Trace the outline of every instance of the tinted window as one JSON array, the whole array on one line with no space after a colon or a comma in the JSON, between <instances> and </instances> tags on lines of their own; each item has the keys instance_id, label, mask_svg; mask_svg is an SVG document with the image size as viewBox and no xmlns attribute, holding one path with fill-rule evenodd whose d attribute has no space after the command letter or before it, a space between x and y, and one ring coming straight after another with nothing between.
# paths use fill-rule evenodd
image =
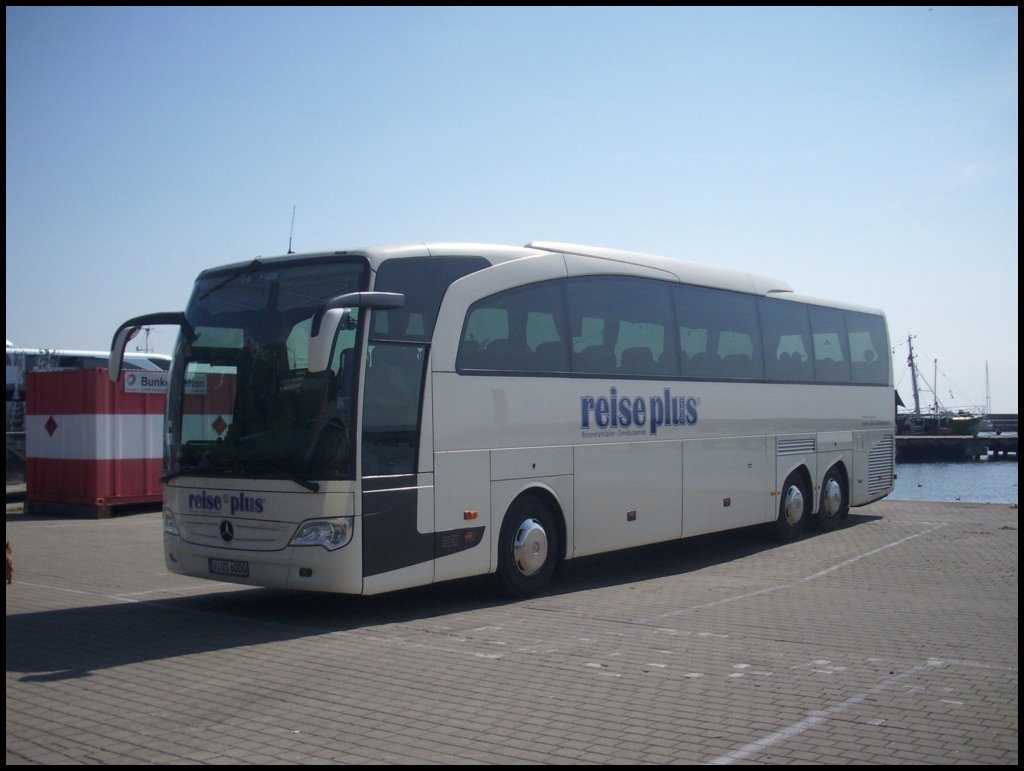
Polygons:
<instances>
[{"instance_id":1,"label":"tinted window","mask_svg":"<svg viewBox=\"0 0 1024 771\"><path fill-rule=\"evenodd\" d=\"M809 305L809 312L813 342L815 378L818 383L844 383L850 381L850 371L845 316L844 312L839 310Z\"/></svg>"},{"instance_id":2,"label":"tinted window","mask_svg":"<svg viewBox=\"0 0 1024 771\"><path fill-rule=\"evenodd\" d=\"M568 373L569 357L565 334L560 290L558 282L545 282L496 294L475 303L468 312L458 353L457 369L529 373Z\"/></svg>"},{"instance_id":3,"label":"tinted window","mask_svg":"<svg viewBox=\"0 0 1024 771\"><path fill-rule=\"evenodd\" d=\"M418 442L420 398L426 346L405 344L378 343L369 345L364 392L363 421L363 475L368 476L413 473L416 469L416 450Z\"/></svg>"},{"instance_id":4,"label":"tinted window","mask_svg":"<svg viewBox=\"0 0 1024 771\"><path fill-rule=\"evenodd\" d=\"M890 375L889 371L890 365L889 346L885 323L883 317L857 312L847 312L846 317L850 356L852 378L854 382L865 384L888 385Z\"/></svg>"},{"instance_id":5,"label":"tinted window","mask_svg":"<svg viewBox=\"0 0 1024 771\"><path fill-rule=\"evenodd\" d=\"M777 300L763 299L759 301L764 341L766 371L768 380L787 382L813 382L814 374L810 353L812 348L809 318L805 304Z\"/></svg>"},{"instance_id":6,"label":"tinted window","mask_svg":"<svg viewBox=\"0 0 1024 771\"><path fill-rule=\"evenodd\" d=\"M883 317L728 291L622 276L591 276L542 283L500 293L475 303L467 315L458 356L457 370L530 373L568 373L586 376L639 377L682 377L715 380L889 384L888 334Z\"/></svg>"},{"instance_id":7,"label":"tinted window","mask_svg":"<svg viewBox=\"0 0 1024 771\"><path fill-rule=\"evenodd\" d=\"M675 288L674 296L679 337L679 352L683 375L689 377L715 379L763 379L763 365L761 347L761 336L754 296L738 293L684 285Z\"/></svg>"},{"instance_id":8,"label":"tinted window","mask_svg":"<svg viewBox=\"0 0 1024 771\"><path fill-rule=\"evenodd\" d=\"M674 341L674 325L671 302L671 285L664 282L621 276L594 276L569 279L566 291L568 320L572 341L572 364L574 373L585 374L646 377L674 376L678 374L678 346Z\"/></svg>"},{"instance_id":9,"label":"tinted window","mask_svg":"<svg viewBox=\"0 0 1024 771\"><path fill-rule=\"evenodd\" d=\"M378 271L374 289L378 291L402 293L405 297L405 305L400 309L374 312L371 339L426 341L431 337L441 301L450 284L468 274L489 267L490 263L482 257L442 257L424 256L388 260L382 263Z\"/></svg>"}]
</instances>

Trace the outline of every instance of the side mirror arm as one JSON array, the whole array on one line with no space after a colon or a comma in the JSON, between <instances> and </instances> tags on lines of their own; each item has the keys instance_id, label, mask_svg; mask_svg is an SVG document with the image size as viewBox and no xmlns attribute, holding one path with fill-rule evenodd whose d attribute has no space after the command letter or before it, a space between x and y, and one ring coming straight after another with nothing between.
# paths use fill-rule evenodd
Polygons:
<instances>
[{"instance_id":1,"label":"side mirror arm","mask_svg":"<svg viewBox=\"0 0 1024 771\"><path fill-rule=\"evenodd\" d=\"M116 382L120 379L125 351L128 342L145 326L166 325L178 326L183 334L189 342L193 342L198 338L190 323L183 312L159 312L136 317L129 320L120 325L113 338L111 345L108 372L109 377L112 382Z\"/></svg>"}]
</instances>

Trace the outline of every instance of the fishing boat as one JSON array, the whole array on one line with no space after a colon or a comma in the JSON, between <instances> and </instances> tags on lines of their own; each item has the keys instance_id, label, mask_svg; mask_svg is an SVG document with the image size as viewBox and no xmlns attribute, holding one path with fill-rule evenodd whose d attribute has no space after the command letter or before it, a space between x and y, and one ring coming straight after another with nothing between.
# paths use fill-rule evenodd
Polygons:
<instances>
[{"instance_id":1,"label":"fishing boat","mask_svg":"<svg viewBox=\"0 0 1024 771\"><path fill-rule=\"evenodd\" d=\"M922 409L921 405L919 380L923 380L919 372L914 355L911 336L908 336L908 365L911 371L914 407L912 411L897 412L896 426L898 435L945 436L976 436L981 429L985 417L983 413L965 409L948 410L939 402L935 388L931 388L934 403L927 409ZM937 370L934 377L937 382Z\"/></svg>"}]
</instances>

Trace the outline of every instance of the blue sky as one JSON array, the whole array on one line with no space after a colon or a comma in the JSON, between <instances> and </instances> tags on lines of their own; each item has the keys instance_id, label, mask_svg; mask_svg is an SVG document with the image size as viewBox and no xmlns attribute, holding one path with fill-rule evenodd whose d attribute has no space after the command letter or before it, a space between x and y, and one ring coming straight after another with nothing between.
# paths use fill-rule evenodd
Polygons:
<instances>
[{"instance_id":1,"label":"blue sky","mask_svg":"<svg viewBox=\"0 0 1024 771\"><path fill-rule=\"evenodd\" d=\"M533 240L566 241L661 254L784 278L802 293L883 308L889 317L898 390L909 401L905 338L910 334L929 382L937 365L939 398L949 406L983 405L989 393L993 411L1018 411L1018 8L42 8L6 7L6 338L23 347L106 349L119 322L144 312L183 309L196 274L205 267L287 252L294 208L293 250L301 252L415 241L480 241L521 245ZM158 352L171 352L173 333L161 328L149 340Z\"/></svg>"}]
</instances>

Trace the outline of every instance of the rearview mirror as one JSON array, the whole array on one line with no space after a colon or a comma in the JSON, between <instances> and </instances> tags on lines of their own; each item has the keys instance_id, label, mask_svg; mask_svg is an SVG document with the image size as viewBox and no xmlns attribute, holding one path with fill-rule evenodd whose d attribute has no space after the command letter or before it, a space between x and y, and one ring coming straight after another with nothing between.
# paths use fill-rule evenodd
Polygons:
<instances>
[{"instance_id":1,"label":"rearview mirror","mask_svg":"<svg viewBox=\"0 0 1024 771\"><path fill-rule=\"evenodd\" d=\"M174 325L179 327L184 335L191 341L195 341L196 337L195 333L183 312L159 312L133 318L120 325L112 340L108 369L108 376L112 382L117 382L120 378L126 346L129 341L134 338L144 326L165 325Z\"/></svg>"}]
</instances>

